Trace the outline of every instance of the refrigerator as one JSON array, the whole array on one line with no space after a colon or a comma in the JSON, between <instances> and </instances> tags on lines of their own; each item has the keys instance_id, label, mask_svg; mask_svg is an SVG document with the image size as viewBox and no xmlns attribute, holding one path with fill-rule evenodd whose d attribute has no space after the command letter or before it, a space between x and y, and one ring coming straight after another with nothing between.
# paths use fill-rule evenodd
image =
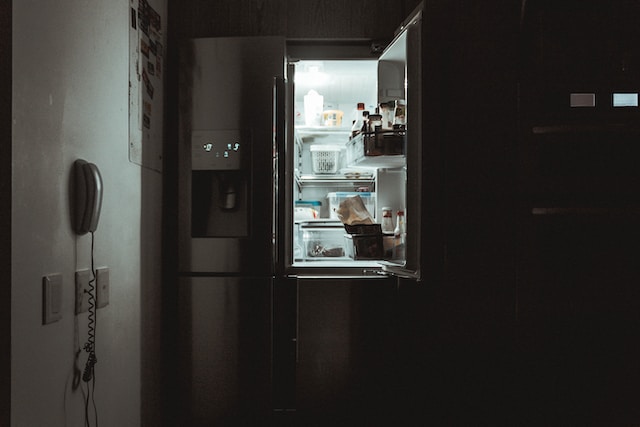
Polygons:
<instances>
[{"instance_id":1,"label":"refrigerator","mask_svg":"<svg viewBox=\"0 0 640 427\"><path fill-rule=\"evenodd\" d=\"M265 418L303 420L307 425L329 422L314 415L329 412L320 400L342 400L336 418L358 406L364 411L373 401L359 397L359 404L350 404L350 397L361 396L371 371L381 374L391 359L370 354L393 343L394 299L400 282L421 283L423 251L423 133L422 6L400 25L389 46L376 50L361 41L324 41L317 43L273 37L198 38L186 41L181 49L180 65L178 282L179 342L179 400L181 418L191 425L263 425ZM359 102L373 114L394 105L386 126L352 129ZM372 224L345 226L339 214L351 202L364 205ZM381 233L382 208L405 214L406 233Z\"/></svg>"}]
</instances>

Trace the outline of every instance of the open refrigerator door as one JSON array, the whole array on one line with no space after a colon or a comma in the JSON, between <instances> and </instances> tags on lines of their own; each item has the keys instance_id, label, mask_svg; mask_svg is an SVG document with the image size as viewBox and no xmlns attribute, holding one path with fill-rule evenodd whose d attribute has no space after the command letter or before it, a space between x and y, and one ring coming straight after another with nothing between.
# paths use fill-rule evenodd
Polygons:
<instances>
[{"instance_id":1,"label":"open refrigerator door","mask_svg":"<svg viewBox=\"0 0 640 427\"><path fill-rule=\"evenodd\" d=\"M291 62L294 90L292 112L293 129L290 147L292 230L291 268L296 269L328 269L387 270L397 275L419 277L421 134L420 130L421 98L419 55L419 14L410 19L380 56L367 59L297 59Z\"/></svg>"}]
</instances>

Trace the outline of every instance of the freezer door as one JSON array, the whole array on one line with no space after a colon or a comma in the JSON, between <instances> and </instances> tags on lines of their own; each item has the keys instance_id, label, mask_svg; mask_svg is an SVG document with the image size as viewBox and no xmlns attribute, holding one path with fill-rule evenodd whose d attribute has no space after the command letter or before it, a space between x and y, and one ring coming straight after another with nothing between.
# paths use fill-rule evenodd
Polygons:
<instances>
[{"instance_id":1,"label":"freezer door","mask_svg":"<svg viewBox=\"0 0 640 427\"><path fill-rule=\"evenodd\" d=\"M178 297L179 309L178 338L178 376L179 392L175 394L179 404L181 425L196 426L211 426L261 425L271 414L271 298L272 280L268 278L244 277L185 277L180 279Z\"/></svg>"},{"instance_id":2,"label":"freezer door","mask_svg":"<svg viewBox=\"0 0 640 427\"><path fill-rule=\"evenodd\" d=\"M280 37L249 37L245 38L206 38L188 40L181 51L180 74L179 214L179 267L181 272L269 275L273 273L273 229L272 218L275 188L272 173L275 105L274 100L274 77L284 78L285 40Z\"/></svg>"},{"instance_id":3,"label":"freezer door","mask_svg":"<svg viewBox=\"0 0 640 427\"><path fill-rule=\"evenodd\" d=\"M403 361L397 352L400 344L397 340L395 325L398 317L396 303L396 278L379 277L344 278L300 277L297 284L297 312L296 393L297 425L314 427L329 426L392 426L399 422L398 403L395 399L401 386L398 381Z\"/></svg>"}]
</instances>

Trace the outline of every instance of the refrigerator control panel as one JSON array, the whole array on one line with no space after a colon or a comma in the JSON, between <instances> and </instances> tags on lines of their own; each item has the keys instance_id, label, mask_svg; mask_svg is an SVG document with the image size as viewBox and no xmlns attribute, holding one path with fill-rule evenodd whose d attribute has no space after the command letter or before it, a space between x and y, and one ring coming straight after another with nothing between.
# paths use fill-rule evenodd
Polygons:
<instances>
[{"instance_id":1,"label":"refrigerator control panel","mask_svg":"<svg viewBox=\"0 0 640 427\"><path fill-rule=\"evenodd\" d=\"M192 170L236 170L241 168L242 145L240 139L240 130L194 130L191 136L191 150Z\"/></svg>"}]
</instances>

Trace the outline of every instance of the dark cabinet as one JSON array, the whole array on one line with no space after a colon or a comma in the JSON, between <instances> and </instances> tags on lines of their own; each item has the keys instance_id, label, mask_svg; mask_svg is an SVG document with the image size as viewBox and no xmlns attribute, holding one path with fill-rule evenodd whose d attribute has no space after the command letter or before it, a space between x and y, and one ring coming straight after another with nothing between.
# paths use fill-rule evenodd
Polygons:
<instances>
[{"instance_id":1,"label":"dark cabinet","mask_svg":"<svg viewBox=\"0 0 640 427\"><path fill-rule=\"evenodd\" d=\"M520 414L534 425L562 424L567 425L629 425L640 420L640 411L635 403L640 397L636 385L640 379L640 286L640 268L637 261L640 254L640 216L635 213L602 211L598 213L564 211L553 214L532 216L523 222L523 241L518 276L518 331Z\"/></svg>"},{"instance_id":2,"label":"dark cabinet","mask_svg":"<svg viewBox=\"0 0 640 427\"><path fill-rule=\"evenodd\" d=\"M637 1L614 0L605 4L599 1L565 1L532 0L523 4L520 53L518 166L519 188L518 202L517 301L517 414L525 425L637 425L640 415L636 404L640 395L634 386L640 379L640 319L637 314L640 307L640 271L637 260L640 255L639 170L634 162L640 154L638 145L640 108L615 101L615 94L626 93L637 96L640 86L638 76L639 54L633 44L640 34L635 23L640 13Z\"/></svg>"},{"instance_id":3,"label":"dark cabinet","mask_svg":"<svg viewBox=\"0 0 640 427\"><path fill-rule=\"evenodd\" d=\"M520 124L519 163L522 197L537 207L556 206L605 207L637 204L640 200L635 190L640 182L640 174L633 160L640 155L637 141L640 134L638 101L640 56L633 44L640 34L634 22L640 17L640 8L636 2L617 0L608 3L570 0L561 4L544 0L532 0L523 7L520 50L519 101Z\"/></svg>"}]
</instances>

